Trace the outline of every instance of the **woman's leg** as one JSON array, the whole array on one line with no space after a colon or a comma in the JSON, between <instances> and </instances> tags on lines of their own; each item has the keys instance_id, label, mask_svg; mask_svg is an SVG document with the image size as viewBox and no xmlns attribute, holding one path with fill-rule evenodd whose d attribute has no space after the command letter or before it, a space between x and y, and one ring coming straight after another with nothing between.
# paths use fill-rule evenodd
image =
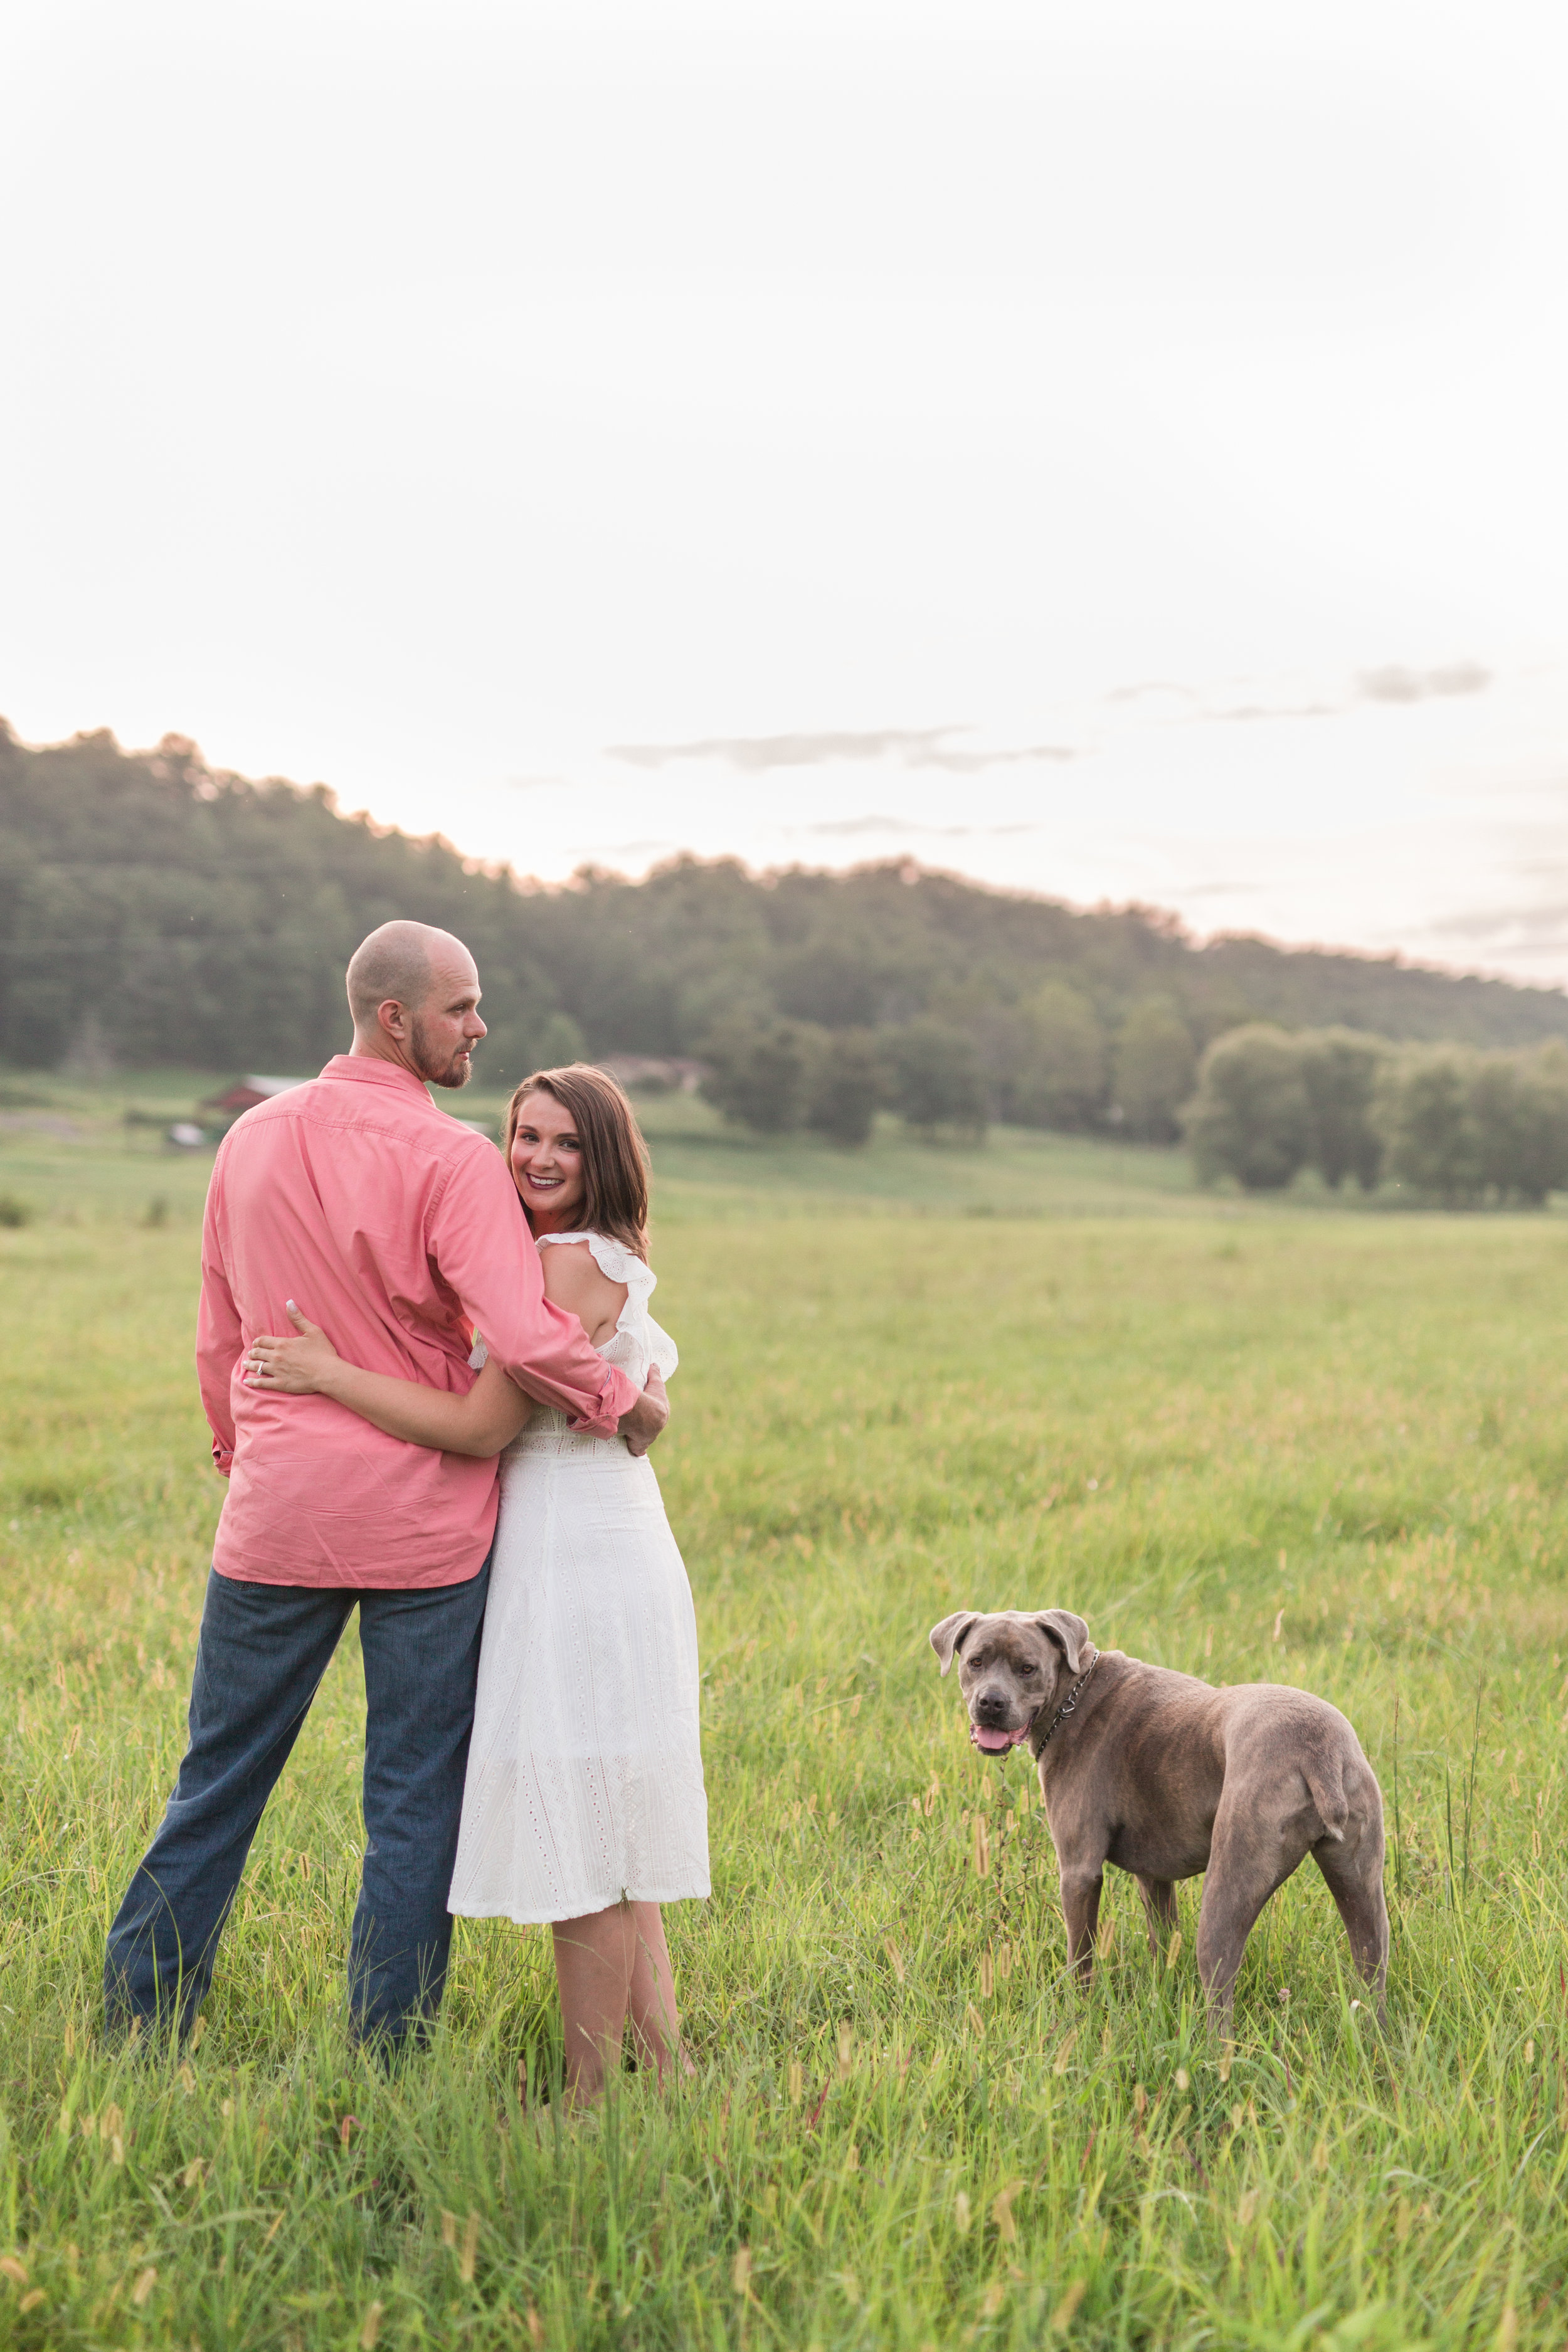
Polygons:
<instances>
[{"instance_id":1,"label":"woman's leg","mask_svg":"<svg viewBox=\"0 0 1568 2352\"><path fill-rule=\"evenodd\" d=\"M606 2072L618 2063L634 1963L636 1920L633 1906L624 1902L598 1913L554 1923L552 1931L557 1978L563 2015L566 2083L570 2096L588 2101L601 2094Z\"/></svg>"},{"instance_id":2,"label":"woman's leg","mask_svg":"<svg viewBox=\"0 0 1568 2352\"><path fill-rule=\"evenodd\" d=\"M639 2057L653 2066L662 2084L668 2071L689 2074L696 2072L681 2045L672 1969L659 1905L638 1901L630 1906L637 1925L629 1988L629 2012Z\"/></svg>"}]
</instances>

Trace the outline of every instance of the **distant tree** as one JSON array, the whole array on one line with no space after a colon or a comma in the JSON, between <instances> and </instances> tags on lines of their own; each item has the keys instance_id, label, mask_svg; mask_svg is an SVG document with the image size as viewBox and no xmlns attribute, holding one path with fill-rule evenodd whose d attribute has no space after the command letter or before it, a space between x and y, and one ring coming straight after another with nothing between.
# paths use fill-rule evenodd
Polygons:
<instances>
[{"instance_id":1,"label":"distant tree","mask_svg":"<svg viewBox=\"0 0 1568 2352\"><path fill-rule=\"evenodd\" d=\"M1516 1179L1530 1121L1530 1087L1527 1076L1514 1055L1476 1055L1468 1059L1465 1107L1473 1149L1473 1185L1464 1198L1506 1200L1516 1191Z\"/></svg>"},{"instance_id":2,"label":"distant tree","mask_svg":"<svg viewBox=\"0 0 1568 2352\"><path fill-rule=\"evenodd\" d=\"M1014 1086L1016 1114L1023 1123L1054 1129L1078 1129L1091 1124L1103 1103L1107 1055L1104 1034L1091 1003L1080 992L1062 981L1047 982L1022 1007L1032 1050Z\"/></svg>"},{"instance_id":3,"label":"distant tree","mask_svg":"<svg viewBox=\"0 0 1568 2352\"><path fill-rule=\"evenodd\" d=\"M558 1068L584 1059L587 1051L581 1027L570 1014L557 1011L548 1013L541 1024L536 1045L537 1061L535 1066L541 1068Z\"/></svg>"},{"instance_id":4,"label":"distant tree","mask_svg":"<svg viewBox=\"0 0 1568 2352\"><path fill-rule=\"evenodd\" d=\"M869 1031L842 1031L825 1038L810 1078L806 1125L845 1147L860 1147L869 1140L881 1092L882 1076L873 1036Z\"/></svg>"},{"instance_id":5,"label":"distant tree","mask_svg":"<svg viewBox=\"0 0 1568 2352\"><path fill-rule=\"evenodd\" d=\"M1473 1205L1484 1196L1488 1175L1485 1141L1477 1119L1478 1055L1464 1047L1439 1047L1409 1050L1390 1062L1380 1083L1374 1116L1384 1140L1386 1171L1399 1183L1451 1206Z\"/></svg>"},{"instance_id":6,"label":"distant tree","mask_svg":"<svg viewBox=\"0 0 1568 2352\"><path fill-rule=\"evenodd\" d=\"M1331 1188L1338 1189L1347 1176L1352 1176L1364 1192L1374 1189L1381 1171L1384 1142L1373 1112L1380 1079L1391 1050L1384 1040L1340 1028L1304 1033L1299 1039L1301 1069L1310 1112L1310 1161Z\"/></svg>"},{"instance_id":7,"label":"distant tree","mask_svg":"<svg viewBox=\"0 0 1568 2352\"><path fill-rule=\"evenodd\" d=\"M1374 1115L1385 1144L1387 1173L1412 1192L1452 1207L1475 1207L1488 1201L1541 1205L1551 1192L1568 1188L1568 1053L1554 1042L1522 1053L1481 1053L1458 1046L1410 1049L1390 1059L1380 1084Z\"/></svg>"},{"instance_id":8,"label":"distant tree","mask_svg":"<svg viewBox=\"0 0 1568 2352\"><path fill-rule=\"evenodd\" d=\"M970 1012L949 1015L952 1025L963 1028L973 1045L985 1089L988 1116L1006 1122L1020 1119L1017 1095L1018 1081L1032 1061L1036 1042L1032 1028L1018 1007L992 1001Z\"/></svg>"},{"instance_id":9,"label":"distant tree","mask_svg":"<svg viewBox=\"0 0 1568 2352\"><path fill-rule=\"evenodd\" d=\"M1181 1133L1177 1114L1192 1094L1197 1058L1190 1031L1166 1000L1148 1000L1133 1009L1117 1034L1112 1057L1112 1095L1129 1134L1143 1141L1171 1141Z\"/></svg>"},{"instance_id":10,"label":"distant tree","mask_svg":"<svg viewBox=\"0 0 1568 2352\"><path fill-rule=\"evenodd\" d=\"M571 1015L558 1012L526 1013L508 1020L504 1015L491 1026L476 1056L475 1066L480 1082L486 1086L512 1087L535 1070L561 1067L584 1058L586 1051L583 1032ZM488 992L482 1011L489 1011Z\"/></svg>"},{"instance_id":11,"label":"distant tree","mask_svg":"<svg viewBox=\"0 0 1568 2352\"><path fill-rule=\"evenodd\" d=\"M1554 1040L1532 1051L1506 1056L1514 1072L1505 1195L1531 1205L1542 1205L1552 1192L1568 1190L1568 1047ZM1506 1057L1487 1055L1488 1066ZM1501 1183L1500 1171L1492 1180Z\"/></svg>"},{"instance_id":12,"label":"distant tree","mask_svg":"<svg viewBox=\"0 0 1568 2352\"><path fill-rule=\"evenodd\" d=\"M1478 1141L1479 1187L1486 1197L1541 1206L1551 1192L1568 1185L1568 1053L1552 1045L1531 1053L1482 1055L1470 1065L1468 1111Z\"/></svg>"},{"instance_id":13,"label":"distant tree","mask_svg":"<svg viewBox=\"0 0 1568 2352\"><path fill-rule=\"evenodd\" d=\"M798 947L784 950L773 966L773 982L779 1008L788 1016L836 1029L870 1024L876 1017L876 982L861 942L839 922L831 919Z\"/></svg>"},{"instance_id":14,"label":"distant tree","mask_svg":"<svg viewBox=\"0 0 1568 2352\"><path fill-rule=\"evenodd\" d=\"M931 1138L944 1129L976 1136L984 1133L987 1123L984 1081L973 1044L963 1031L927 1016L911 1022L888 1035L887 1053L892 1102L910 1128Z\"/></svg>"},{"instance_id":15,"label":"distant tree","mask_svg":"<svg viewBox=\"0 0 1568 2352\"><path fill-rule=\"evenodd\" d=\"M61 1074L92 1082L106 1078L114 1069L114 1055L104 1033L103 1025L96 1011L89 1011L75 1039L60 1064Z\"/></svg>"},{"instance_id":16,"label":"distant tree","mask_svg":"<svg viewBox=\"0 0 1568 2352\"><path fill-rule=\"evenodd\" d=\"M804 1123L816 1056L816 1037L804 1024L787 1022L758 1023L742 1014L716 1025L703 1045L703 1057L710 1066L701 1082L701 1093L728 1117L763 1134L778 1134L797 1129Z\"/></svg>"},{"instance_id":17,"label":"distant tree","mask_svg":"<svg viewBox=\"0 0 1568 2352\"><path fill-rule=\"evenodd\" d=\"M1252 1024L1228 1032L1208 1047L1199 1069L1197 1094L1182 1117L1199 1180L1206 1182L1229 1174L1249 1191L1283 1190L1306 1162L1311 1141L1311 1118L1298 1040L1271 1026Z\"/></svg>"}]
</instances>

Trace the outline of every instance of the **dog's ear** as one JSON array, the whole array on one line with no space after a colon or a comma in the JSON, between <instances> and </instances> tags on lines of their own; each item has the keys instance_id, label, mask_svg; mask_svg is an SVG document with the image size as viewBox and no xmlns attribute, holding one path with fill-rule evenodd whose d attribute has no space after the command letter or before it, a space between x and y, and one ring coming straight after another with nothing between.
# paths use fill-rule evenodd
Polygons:
<instances>
[{"instance_id":1,"label":"dog's ear","mask_svg":"<svg viewBox=\"0 0 1568 2352\"><path fill-rule=\"evenodd\" d=\"M955 1651L961 1648L963 1639L973 1624L979 1622L980 1612L962 1611L949 1615L931 1629L929 1639L940 1663L942 1675L945 1675L951 1666Z\"/></svg>"},{"instance_id":2,"label":"dog's ear","mask_svg":"<svg viewBox=\"0 0 1568 2352\"><path fill-rule=\"evenodd\" d=\"M1081 1617L1068 1611L1054 1609L1037 1613L1036 1622L1047 1634L1055 1640L1064 1650L1069 1671L1075 1675L1079 1672L1083 1655L1090 1645L1089 1628Z\"/></svg>"}]
</instances>

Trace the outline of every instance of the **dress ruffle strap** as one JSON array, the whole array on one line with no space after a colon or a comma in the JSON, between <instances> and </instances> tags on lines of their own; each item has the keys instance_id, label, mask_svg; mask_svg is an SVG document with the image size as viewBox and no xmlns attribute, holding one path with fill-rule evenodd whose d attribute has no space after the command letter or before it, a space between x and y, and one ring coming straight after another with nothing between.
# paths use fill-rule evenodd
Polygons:
<instances>
[{"instance_id":1,"label":"dress ruffle strap","mask_svg":"<svg viewBox=\"0 0 1568 2352\"><path fill-rule=\"evenodd\" d=\"M626 1245L595 1231L537 1236L539 1247L585 1242L598 1267L607 1279L624 1285L628 1296L617 1319L616 1340L624 1339L643 1359L643 1373L633 1371L640 1385L647 1365L656 1364L667 1381L679 1363L674 1341L648 1314L648 1302L657 1286L657 1276L644 1260ZM614 1340L600 1351L608 1355Z\"/></svg>"}]
</instances>

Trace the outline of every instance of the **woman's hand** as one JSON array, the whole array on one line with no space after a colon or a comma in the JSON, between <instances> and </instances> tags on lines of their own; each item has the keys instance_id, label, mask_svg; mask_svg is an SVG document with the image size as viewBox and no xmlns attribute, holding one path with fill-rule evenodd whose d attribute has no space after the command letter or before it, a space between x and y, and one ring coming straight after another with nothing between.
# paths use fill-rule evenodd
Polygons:
<instances>
[{"instance_id":1,"label":"woman's hand","mask_svg":"<svg viewBox=\"0 0 1568 2352\"><path fill-rule=\"evenodd\" d=\"M646 1454L668 1423L670 1411L665 1383L658 1365L649 1368L647 1383L637 1403L622 1415L617 1424L617 1434L623 1438L631 1455L640 1457Z\"/></svg>"},{"instance_id":2,"label":"woman's hand","mask_svg":"<svg viewBox=\"0 0 1568 2352\"><path fill-rule=\"evenodd\" d=\"M330 1393L333 1371L342 1361L323 1332L301 1314L291 1299L285 1304L298 1337L258 1336L252 1343L246 1360L246 1380L255 1387L289 1394Z\"/></svg>"}]
</instances>

